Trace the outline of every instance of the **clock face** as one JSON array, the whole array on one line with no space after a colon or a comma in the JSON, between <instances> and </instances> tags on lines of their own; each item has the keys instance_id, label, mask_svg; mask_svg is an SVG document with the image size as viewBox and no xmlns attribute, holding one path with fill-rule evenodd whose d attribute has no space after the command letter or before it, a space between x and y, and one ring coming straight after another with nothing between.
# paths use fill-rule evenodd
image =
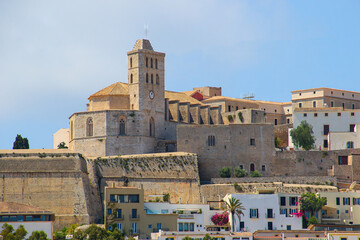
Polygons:
<instances>
[{"instance_id":1,"label":"clock face","mask_svg":"<svg viewBox=\"0 0 360 240\"><path fill-rule=\"evenodd\" d=\"M152 91L150 91L149 94L150 99L153 99L154 97L154 92Z\"/></svg>"}]
</instances>

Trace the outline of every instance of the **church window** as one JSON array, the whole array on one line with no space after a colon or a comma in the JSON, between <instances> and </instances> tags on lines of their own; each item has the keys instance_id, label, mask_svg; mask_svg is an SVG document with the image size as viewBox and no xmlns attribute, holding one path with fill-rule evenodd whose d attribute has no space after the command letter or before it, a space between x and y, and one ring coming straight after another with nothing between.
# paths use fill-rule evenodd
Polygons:
<instances>
[{"instance_id":1,"label":"church window","mask_svg":"<svg viewBox=\"0 0 360 240\"><path fill-rule=\"evenodd\" d=\"M93 122L92 118L88 118L87 120L86 129L86 136L93 136Z\"/></svg>"},{"instance_id":2,"label":"church window","mask_svg":"<svg viewBox=\"0 0 360 240\"><path fill-rule=\"evenodd\" d=\"M151 84L155 83L153 81L153 74L151 74Z\"/></svg>"},{"instance_id":3,"label":"church window","mask_svg":"<svg viewBox=\"0 0 360 240\"><path fill-rule=\"evenodd\" d=\"M149 77L147 72L146 74L146 83L150 82L149 81Z\"/></svg>"},{"instance_id":4,"label":"church window","mask_svg":"<svg viewBox=\"0 0 360 240\"><path fill-rule=\"evenodd\" d=\"M130 83L133 83L133 74L131 74L130 77Z\"/></svg>"},{"instance_id":5,"label":"church window","mask_svg":"<svg viewBox=\"0 0 360 240\"><path fill-rule=\"evenodd\" d=\"M155 68L158 69L158 61L159 60L155 59Z\"/></svg>"},{"instance_id":6,"label":"church window","mask_svg":"<svg viewBox=\"0 0 360 240\"><path fill-rule=\"evenodd\" d=\"M252 162L250 165L250 170L251 172L255 171L255 166Z\"/></svg>"},{"instance_id":7,"label":"church window","mask_svg":"<svg viewBox=\"0 0 360 240\"><path fill-rule=\"evenodd\" d=\"M209 136L208 137L208 146L215 146L215 136L211 135Z\"/></svg>"},{"instance_id":8,"label":"church window","mask_svg":"<svg viewBox=\"0 0 360 240\"><path fill-rule=\"evenodd\" d=\"M156 74L156 84L159 85L160 84L159 80L159 76L160 75Z\"/></svg>"},{"instance_id":9,"label":"church window","mask_svg":"<svg viewBox=\"0 0 360 240\"><path fill-rule=\"evenodd\" d=\"M146 67L148 67L148 58L146 58Z\"/></svg>"},{"instance_id":10,"label":"church window","mask_svg":"<svg viewBox=\"0 0 360 240\"><path fill-rule=\"evenodd\" d=\"M130 58L130 68L132 68L132 58Z\"/></svg>"},{"instance_id":11,"label":"church window","mask_svg":"<svg viewBox=\"0 0 360 240\"><path fill-rule=\"evenodd\" d=\"M124 119L120 119L119 130L119 135L123 136L126 135L125 126L125 120Z\"/></svg>"},{"instance_id":12,"label":"church window","mask_svg":"<svg viewBox=\"0 0 360 240\"><path fill-rule=\"evenodd\" d=\"M149 133L150 137L155 137L155 126L154 119L152 118L150 119L149 128Z\"/></svg>"},{"instance_id":13,"label":"church window","mask_svg":"<svg viewBox=\"0 0 360 240\"><path fill-rule=\"evenodd\" d=\"M153 68L153 59L151 58L150 64L151 62L151 68Z\"/></svg>"}]
</instances>

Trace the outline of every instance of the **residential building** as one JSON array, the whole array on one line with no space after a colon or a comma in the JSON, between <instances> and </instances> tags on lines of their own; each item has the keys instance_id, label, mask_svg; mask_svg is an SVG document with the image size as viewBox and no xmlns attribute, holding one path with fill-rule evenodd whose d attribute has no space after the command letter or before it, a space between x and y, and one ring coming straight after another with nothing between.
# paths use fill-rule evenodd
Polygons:
<instances>
[{"instance_id":1,"label":"residential building","mask_svg":"<svg viewBox=\"0 0 360 240\"><path fill-rule=\"evenodd\" d=\"M350 148L360 148L360 128L356 126L360 123L360 109L343 109L338 107L330 108L298 108L294 110L293 117L293 127L295 128L299 126L303 120L312 126L315 139L315 146L317 149L328 150L338 150ZM294 148L290 135L289 140L289 147Z\"/></svg>"},{"instance_id":2,"label":"residential building","mask_svg":"<svg viewBox=\"0 0 360 240\"><path fill-rule=\"evenodd\" d=\"M106 228L110 230L116 228L120 230L143 238L150 237L152 232L158 232L159 230L176 231L177 229L177 222L178 214L170 213L152 213L150 214L146 212L144 204L144 191L142 188L126 187L117 187L114 186L110 187L105 187L104 200L104 223Z\"/></svg>"},{"instance_id":3,"label":"residential building","mask_svg":"<svg viewBox=\"0 0 360 240\"><path fill-rule=\"evenodd\" d=\"M240 232L242 233L237 232L233 233L220 231L210 232L196 232L192 233L180 232L167 232L161 231L158 233L153 233L151 239L154 240L181 240L185 238L185 237L189 237L192 239L202 239L207 235L209 235L213 240L213 238L217 240L252 240L254 235L250 232Z\"/></svg>"},{"instance_id":4,"label":"residential building","mask_svg":"<svg viewBox=\"0 0 360 240\"><path fill-rule=\"evenodd\" d=\"M33 231L44 231L49 239L53 239L53 225L55 218L54 213L35 207L27 205L17 203L13 202L0 202L0 228L6 223L13 226L15 231L20 225L23 225L27 232L26 239L31 235Z\"/></svg>"},{"instance_id":5,"label":"residential building","mask_svg":"<svg viewBox=\"0 0 360 240\"><path fill-rule=\"evenodd\" d=\"M298 194L276 193L268 194L268 190L263 189L265 194L258 193L260 194L229 194L224 197L224 201L228 201L228 199L233 198L238 199L246 210L242 210L244 214L239 220L239 216L234 216L235 231L248 231L252 232L260 230L298 230L302 229L302 219L294 216L293 213L297 212L297 201L299 196Z\"/></svg>"},{"instance_id":6,"label":"residential building","mask_svg":"<svg viewBox=\"0 0 360 240\"><path fill-rule=\"evenodd\" d=\"M338 224L343 225L341 224L352 225L360 225L360 192L356 191L349 191L347 192L320 192L319 195L321 197L326 197L327 201L326 205L322 208L321 213L321 224Z\"/></svg>"},{"instance_id":7,"label":"residential building","mask_svg":"<svg viewBox=\"0 0 360 240\"><path fill-rule=\"evenodd\" d=\"M315 231L306 229L304 230L259 230L254 232L253 235L253 239L256 240L270 240L268 239L277 240L285 240L283 239L292 240L299 240L297 239L306 240L328 240L327 236L326 235L326 231Z\"/></svg>"}]
</instances>

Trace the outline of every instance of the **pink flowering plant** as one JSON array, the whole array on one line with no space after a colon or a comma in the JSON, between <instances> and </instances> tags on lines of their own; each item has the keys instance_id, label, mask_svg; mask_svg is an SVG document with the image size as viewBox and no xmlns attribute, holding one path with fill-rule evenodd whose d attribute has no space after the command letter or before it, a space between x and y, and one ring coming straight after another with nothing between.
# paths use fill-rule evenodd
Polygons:
<instances>
[{"instance_id":1,"label":"pink flowering plant","mask_svg":"<svg viewBox=\"0 0 360 240\"><path fill-rule=\"evenodd\" d=\"M229 216L227 212L222 212L224 213L217 213L211 217L211 221L216 225L221 226L226 225L229 221Z\"/></svg>"}]
</instances>

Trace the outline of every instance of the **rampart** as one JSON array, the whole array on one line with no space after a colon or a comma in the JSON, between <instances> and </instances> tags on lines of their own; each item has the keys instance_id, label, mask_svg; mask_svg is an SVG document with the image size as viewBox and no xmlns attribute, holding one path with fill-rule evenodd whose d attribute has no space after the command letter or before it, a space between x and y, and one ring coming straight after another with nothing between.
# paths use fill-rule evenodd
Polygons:
<instances>
[{"instance_id":1,"label":"rampart","mask_svg":"<svg viewBox=\"0 0 360 240\"><path fill-rule=\"evenodd\" d=\"M99 179L100 192L103 200L104 187L114 184L118 186L132 186L139 187L143 185L145 192L144 196L155 195L170 194L170 201L174 203L200 203L199 190L200 184L197 164L197 155L189 153L177 152L175 153L162 153L152 154L130 155L111 157L94 158L88 160L88 164L93 166L92 169L96 169ZM146 196L145 200L151 199Z\"/></svg>"},{"instance_id":2,"label":"rampart","mask_svg":"<svg viewBox=\"0 0 360 240\"><path fill-rule=\"evenodd\" d=\"M0 150L0 201L5 202L16 202L38 207L55 213L55 229L59 229L65 225L72 223L87 224L93 222L99 222L102 213L100 199L96 187L90 183L85 159L79 154L66 150Z\"/></svg>"},{"instance_id":3,"label":"rampart","mask_svg":"<svg viewBox=\"0 0 360 240\"><path fill-rule=\"evenodd\" d=\"M211 183L217 184L242 183L272 183L276 182L294 184L299 184L326 185L337 186L337 181L336 177L326 176L296 176L294 177L254 177L232 178L213 178L211 179Z\"/></svg>"}]
</instances>

